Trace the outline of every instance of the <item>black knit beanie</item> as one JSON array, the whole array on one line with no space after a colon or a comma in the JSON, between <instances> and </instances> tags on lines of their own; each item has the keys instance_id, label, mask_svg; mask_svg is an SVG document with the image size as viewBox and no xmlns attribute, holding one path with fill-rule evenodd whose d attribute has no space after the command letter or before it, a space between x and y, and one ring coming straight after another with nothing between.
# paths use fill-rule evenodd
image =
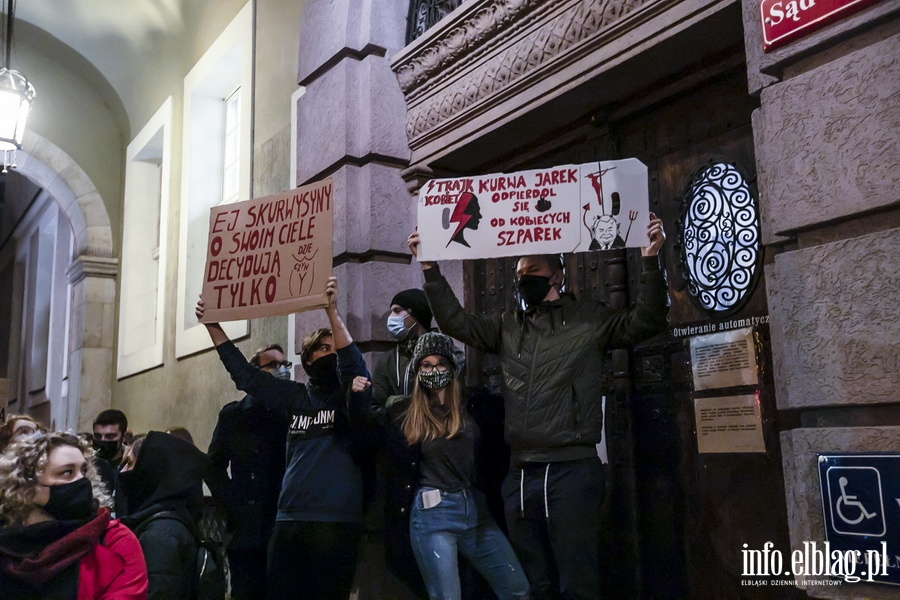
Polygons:
<instances>
[{"instance_id":1,"label":"black knit beanie","mask_svg":"<svg viewBox=\"0 0 900 600\"><path fill-rule=\"evenodd\" d=\"M428 332L419 337L413 352L412 361L413 368L417 371L420 363L425 357L436 355L442 356L448 359L451 364L454 371L457 369L454 353L455 347L451 338L447 335L435 332Z\"/></svg>"},{"instance_id":2,"label":"black knit beanie","mask_svg":"<svg viewBox=\"0 0 900 600\"><path fill-rule=\"evenodd\" d=\"M432 313L428 303L427 298L423 290L419 289L409 289L400 292L395 295L391 301L391 305L398 305L408 310L415 320L423 326L426 330L431 329Z\"/></svg>"}]
</instances>

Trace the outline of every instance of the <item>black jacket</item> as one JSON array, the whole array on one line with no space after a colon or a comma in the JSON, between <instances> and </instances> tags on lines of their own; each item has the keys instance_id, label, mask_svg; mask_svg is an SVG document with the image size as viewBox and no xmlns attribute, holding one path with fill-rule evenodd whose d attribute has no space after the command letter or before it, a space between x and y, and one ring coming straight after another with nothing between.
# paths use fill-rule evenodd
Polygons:
<instances>
[{"instance_id":1,"label":"black jacket","mask_svg":"<svg viewBox=\"0 0 900 600\"><path fill-rule=\"evenodd\" d=\"M197 563L197 544L193 531L182 522L195 523L192 505L207 466L206 456L190 443L165 433L151 431L144 442L134 469L120 474L120 487L127 501L128 515L121 520L136 533L146 560L148 575L148 599L187 599L192 597ZM162 511L172 511L179 514L179 519L161 518L149 520Z\"/></svg>"},{"instance_id":2,"label":"black jacket","mask_svg":"<svg viewBox=\"0 0 900 600\"><path fill-rule=\"evenodd\" d=\"M595 446L602 437L602 364L607 351L643 341L665 330L667 323L667 286L656 257L644 258L637 301L627 309L615 310L598 301L579 300L569 293L554 302L543 303L527 311L506 311L498 318L466 313L437 267L425 270L424 288L435 318L443 332L479 350L500 355L504 378L505 436L511 450L513 463L566 461L596 456Z\"/></svg>"},{"instance_id":3,"label":"black jacket","mask_svg":"<svg viewBox=\"0 0 900 600\"><path fill-rule=\"evenodd\" d=\"M285 444L288 428L288 418L282 413L265 407L262 402L248 395L238 402L231 402L221 409L208 451L209 469L206 479L213 496L227 511L228 532L232 535L229 549L266 548L270 532L276 517L278 500L285 468Z\"/></svg>"}]
</instances>

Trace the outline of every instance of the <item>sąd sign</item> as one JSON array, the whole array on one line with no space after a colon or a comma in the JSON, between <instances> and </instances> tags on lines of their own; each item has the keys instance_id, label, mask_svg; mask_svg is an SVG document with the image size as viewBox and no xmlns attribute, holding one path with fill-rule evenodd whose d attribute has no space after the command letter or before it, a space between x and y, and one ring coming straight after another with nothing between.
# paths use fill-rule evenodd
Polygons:
<instances>
[{"instance_id":1,"label":"s\u0105d sign","mask_svg":"<svg viewBox=\"0 0 900 600\"><path fill-rule=\"evenodd\" d=\"M836 20L847 16L879 0L762 0L760 4L763 31L764 51L769 51L810 33Z\"/></svg>"}]
</instances>

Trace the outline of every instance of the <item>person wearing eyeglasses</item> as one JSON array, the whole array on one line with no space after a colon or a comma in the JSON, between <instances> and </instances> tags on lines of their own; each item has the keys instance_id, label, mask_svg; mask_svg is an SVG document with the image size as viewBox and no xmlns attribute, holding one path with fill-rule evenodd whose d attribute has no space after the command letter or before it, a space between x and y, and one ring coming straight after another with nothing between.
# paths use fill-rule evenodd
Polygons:
<instances>
[{"instance_id":1,"label":"person wearing eyeglasses","mask_svg":"<svg viewBox=\"0 0 900 600\"><path fill-rule=\"evenodd\" d=\"M429 331L418 339L411 362L416 379L410 395L390 397L385 405L373 398L371 382L364 377L356 377L351 387L350 404L351 418L370 426L379 425L386 430L385 455L399 466L387 482L387 502L398 510L389 512L398 523L387 523L393 534L390 543L395 546L410 546L430 599L459 600L463 598L458 557L463 556L486 580L499 600L510 600L528 597L529 584L522 567L509 542L491 516L479 480L477 466L481 433L465 407L461 384L456 376L455 346L449 336Z\"/></svg>"},{"instance_id":2,"label":"person wearing eyeglasses","mask_svg":"<svg viewBox=\"0 0 900 600\"><path fill-rule=\"evenodd\" d=\"M616 311L598 301L577 298L563 289L564 265L559 255L526 255L517 259L514 290L517 308L492 316L465 312L435 261L420 261L425 282L423 286L436 322L446 334L480 351L499 355L504 379L503 394L505 435L511 452L511 468L502 489L509 536L532 586L533 599L566 597L581 600L593 600L601 596L599 541L601 533L601 506L605 493L605 474L595 446L601 439L603 416L602 405L604 362L608 350L633 346L666 330L668 309L667 284L657 256L666 238L662 221L651 212L646 231L649 245L641 249L642 270L634 305ZM412 254L417 257L421 238L416 230L407 239Z\"/></svg>"},{"instance_id":3,"label":"person wearing eyeglasses","mask_svg":"<svg viewBox=\"0 0 900 600\"><path fill-rule=\"evenodd\" d=\"M238 600L266 598L265 585L268 541L275 522L285 465L285 445L289 421L285 412L266 405L253 395L247 394L241 400L228 403L220 410L217 423L208 449L209 469L205 479L215 500L225 508L230 539L227 552L231 575L232 598ZM271 344L256 351L249 361L250 365L274 376L290 380L292 363L285 360L283 348L278 344Z\"/></svg>"},{"instance_id":4,"label":"person wearing eyeglasses","mask_svg":"<svg viewBox=\"0 0 900 600\"><path fill-rule=\"evenodd\" d=\"M237 387L283 418L287 424L285 470L278 502L278 508L267 551L266 598L327 599L349 598L353 579L362 519L362 476L355 460L354 444L346 411L346 394L354 376L369 376L364 360L337 311L338 282L332 276L325 287L329 302L325 310L331 328L318 330L305 338L301 348L302 366L309 376L309 384L303 384L290 379L290 366L280 348L270 348L260 353L258 367L250 364L216 323L204 323L222 362ZM202 299L194 310L199 320L204 316ZM268 433L284 442L275 429Z\"/></svg>"},{"instance_id":5,"label":"person wearing eyeglasses","mask_svg":"<svg viewBox=\"0 0 900 600\"><path fill-rule=\"evenodd\" d=\"M12 442L28 439L43 431L42 426L32 417L28 415L14 414L9 414L5 423L0 428L0 453Z\"/></svg>"}]
</instances>

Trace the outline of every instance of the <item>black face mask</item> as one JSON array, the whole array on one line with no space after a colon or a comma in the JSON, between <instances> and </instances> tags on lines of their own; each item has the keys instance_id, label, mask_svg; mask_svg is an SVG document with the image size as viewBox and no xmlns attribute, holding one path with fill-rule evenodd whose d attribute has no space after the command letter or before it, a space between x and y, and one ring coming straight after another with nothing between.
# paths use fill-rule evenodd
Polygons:
<instances>
[{"instance_id":1,"label":"black face mask","mask_svg":"<svg viewBox=\"0 0 900 600\"><path fill-rule=\"evenodd\" d=\"M530 308L536 306L541 303L552 288L548 277L532 275L521 275L516 282L516 292L518 299L525 303L526 308Z\"/></svg>"},{"instance_id":2,"label":"black face mask","mask_svg":"<svg viewBox=\"0 0 900 600\"><path fill-rule=\"evenodd\" d=\"M321 357L312 363L307 369L310 379L320 385L335 385L339 382L337 370L337 354L330 354Z\"/></svg>"},{"instance_id":3,"label":"black face mask","mask_svg":"<svg viewBox=\"0 0 900 600\"><path fill-rule=\"evenodd\" d=\"M115 440L107 441L100 441L96 440L93 442L93 446L97 451L97 456L105 460L111 460L118 454L120 447L120 441Z\"/></svg>"},{"instance_id":4,"label":"black face mask","mask_svg":"<svg viewBox=\"0 0 900 600\"><path fill-rule=\"evenodd\" d=\"M93 515L94 501L91 481L85 477L70 483L48 486L50 491L50 498L43 510L59 521L80 520L90 519Z\"/></svg>"}]
</instances>

